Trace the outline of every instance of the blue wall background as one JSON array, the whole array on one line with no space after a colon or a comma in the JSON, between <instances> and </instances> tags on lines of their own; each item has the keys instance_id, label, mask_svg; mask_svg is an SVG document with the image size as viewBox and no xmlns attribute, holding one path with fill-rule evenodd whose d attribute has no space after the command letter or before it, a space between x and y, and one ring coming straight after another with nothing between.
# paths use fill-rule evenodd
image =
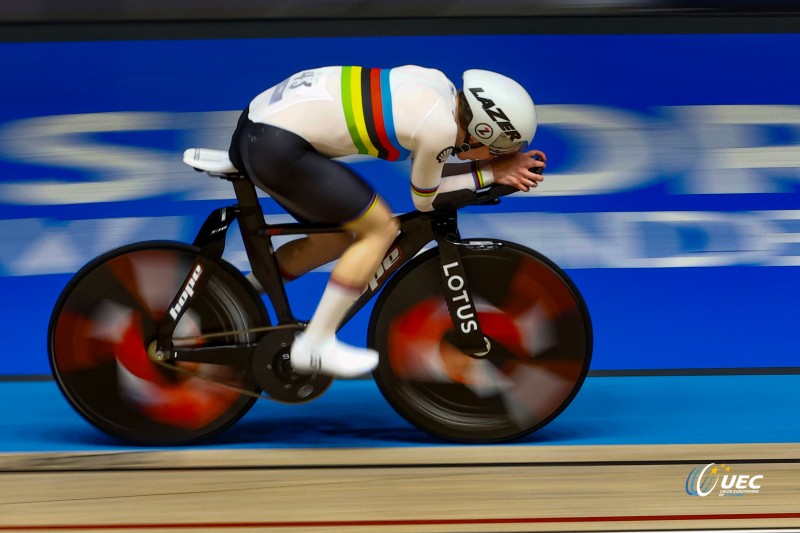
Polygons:
<instances>
[{"instance_id":1,"label":"blue wall background","mask_svg":"<svg viewBox=\"0 0 800 533\"><path fill-rule=\"evenodd\" d=\"M0 375L47 374L46 332L50 311L69 276L90 258L115 246L145 239L191 240L206 214L232 197L227 187L181 165L182 150L195 146L225 148L239 112L255 94L300 69L332 63L388 67L411 63L442 69L457 85L463 69L485 68L505 73L529 88L539 108L540 128L533 145L549 154L546 182L534 192L505 200L498 209L474 208L463 216L465 235L502 237L535 247L566 267L581 289L592 312L596 335L594 370L796 367L800 358L796 312L800 258L800 74L795 66L800 34L761 35L502 35L157 41L0 43L0 232L0 332ZM410 209L406 165L360 161L357 166L399 212ZM327 276L322 271L292 285L300 316L309 316ZM349 342L363 343L368 309L344 330ZM245 269L241 245L234 239L226 253L229 260ZM265 199L267 213L284 216L270 200Z\"/></svg>"}]
</instances>

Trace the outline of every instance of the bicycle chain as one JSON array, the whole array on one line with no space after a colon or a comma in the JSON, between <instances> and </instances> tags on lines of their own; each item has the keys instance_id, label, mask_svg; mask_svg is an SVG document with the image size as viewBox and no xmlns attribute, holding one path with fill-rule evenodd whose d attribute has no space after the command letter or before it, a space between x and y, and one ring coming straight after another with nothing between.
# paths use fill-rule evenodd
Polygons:
<instances>
[{"instance_id":1,"label":"bicycle chain","mask_svg":"<svg viewBox=\"0 0 800 533\"><path fill-rule=\"evenodd\" d=\"M197 372L186 369L157 358L148 350L149 359L163 368L185 375L203 380L229 389L244 395L258 399L272 400L273 398L267 395L254 392L210 377ZM284 324L273 326L265 326L231 331L219 332L187 337L181 337L173 338L173 345L180 346L190 345L204 340L234 335L257 333L287 329L301 329L304 325L292 324Z\"/></svg>"},{"instance_id":2,"label":"bicycle chain","mask_svg":"<svg viewBox=\"0 0 800 533\"><path fill-rule=\"evenodd\" d=\"M301 323L301 324L292 323L272 326L266 326L244 329L229 331L210 333L195 336L185 337L177 337L172 339L175 346L176 342L185 342L186 344L190 344L209 339L223 337L233 335L237 335L253 333L260 333L264 332L288 329L302 329L305 325Z\"/></svg>"},{"instance_id":3,"label":"bicycle chain","mask_svg":"<svg viewBox=\"0 0 800 533\"><path fill-rule=\"evenodd\" d=\"M234 385L227 383L218 380L190 370L165 362L166 361L152 360L158 365L166 369L182 374L197 378L220 386L234 391L247 396L259 399L271 400L273 399L269 396L250 391Z\"/></svg>"}]
</instances>

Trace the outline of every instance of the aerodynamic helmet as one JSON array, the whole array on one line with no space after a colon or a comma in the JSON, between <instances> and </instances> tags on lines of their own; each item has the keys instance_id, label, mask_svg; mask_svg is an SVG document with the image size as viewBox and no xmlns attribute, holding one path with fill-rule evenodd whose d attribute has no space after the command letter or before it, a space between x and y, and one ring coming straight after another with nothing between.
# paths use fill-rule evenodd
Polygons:
<instances>
[{"instance_id":1,"label":"aerodynamic helmet","mask_svg":"<svg viewBox=\"0 0 800 533\"><path fill-rule=\"evenodd\" d=\"M472 69L464 72L463 76L462 105L466 102L471 118L467 112L468 133L485 145L490 147L490 151L495 155L523 149L529 145L535 134L537 127L535 105L530 95L519 83L503 75L485 70Z\"/></svg>"}]
</instances>

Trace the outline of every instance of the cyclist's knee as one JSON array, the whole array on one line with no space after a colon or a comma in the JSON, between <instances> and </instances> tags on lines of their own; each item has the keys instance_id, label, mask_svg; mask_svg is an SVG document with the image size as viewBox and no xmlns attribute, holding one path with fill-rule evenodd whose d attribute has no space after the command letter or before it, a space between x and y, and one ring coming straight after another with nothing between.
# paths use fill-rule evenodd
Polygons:
<instances>
[{"instance_id":1,"label":"cyclist's knee","mask_svg":"<svg viewBox=\"0 0 800 533\"><path fill-rule=\"evenodd\" d=\"M367 235L380 236L391 233L396 234L398 227L397 222L387 204L378 196L373 205L361 216L357 219L347 223L344 227L349 230L354 232L359 238Z\"/></svg>"},{"instance_id":2,"label":"cyclist's knee","mask_svg":"<svg viewBox=\"0 0 800 533\"><path fill-rule=\"evenodd\" d=\"M400 230L400 223L396 217L392 216L388 220L386 225L387 237L390 240L389 244L394 241L397 235Z\"/></svg>"},{"instance_id":3,"label":"cyclist's knee","mask_svg":"<svg viewBox=\"0 0 800 533\"><path fill-rule=\"evenodd\" d=\"M397 219L393 217L390 211L387 209L377 217L370 233L376 238L380 239L385 245L387 247L393 242L397 235L399 230L399 223Z\"/></svg>"}]
</instances>

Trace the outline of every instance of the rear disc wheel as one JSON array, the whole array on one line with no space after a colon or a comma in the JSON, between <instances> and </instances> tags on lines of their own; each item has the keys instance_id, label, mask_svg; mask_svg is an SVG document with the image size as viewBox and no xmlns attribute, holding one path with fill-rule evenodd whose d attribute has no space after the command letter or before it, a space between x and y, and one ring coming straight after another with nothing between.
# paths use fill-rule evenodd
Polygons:
<instances>
[{"instance_id":1,"label":"rear disc wheel","mask_svg":"<svg viewBox=\"0 0 800 533\"><path fill-rule=\"evenodd\" d=\"M152 361L146 350L156 337L158 325L198 258L200 249L176 243L155 242L126 246L101 256L79 271L61 295L51 319L49 335L49 357L54 377L70 404L88 421L106 433L130 443L150 445L184 444L206 438L228 427L246 413L256 399L231 387L255 393L258 389L249 369L226 364L177 363L186 373L166 369ZM219 344L256 343L256 335L242 330L268 325L268 316L259 296L239 272L225 262L205 262L204 266L205 286L186 303L186 308L175 329L174 338L190 338L188 346L197 347ZM234 332L227 335L203 338L207 333ZM224 382L232 387L222 386L212 381ZM207 380L188 373L203 375Z\"/></svg>"}]
</instances>

